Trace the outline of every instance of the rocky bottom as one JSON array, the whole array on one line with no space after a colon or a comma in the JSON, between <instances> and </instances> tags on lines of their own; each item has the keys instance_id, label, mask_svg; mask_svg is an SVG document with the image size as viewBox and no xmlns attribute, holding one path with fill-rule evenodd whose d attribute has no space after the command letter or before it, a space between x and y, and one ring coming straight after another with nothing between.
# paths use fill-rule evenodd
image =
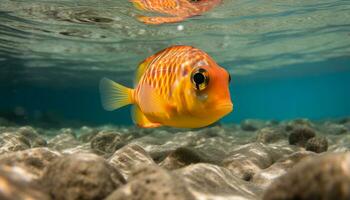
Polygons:
<instances>
[{"instance_id":1,"label":"rocky bottom","mask_svg":"<svg viewBox=\"0 0 350 200\"><path fill-rule=\"evenodd\" d=\"M194 130L183 130L167 128L151 129L141 129L133 127L116 127L112 126L96 127L82 127L78 129L70 129L50 130L30 127L0 126L0 199L5 200L27 199L90 200L104 199L109 200L219 200L252 199L277 200L332 199L350 199L350 127L350 119L316 122L302 119L282 122L253 120L244 121L239 125L219 125L207 128Z\"/></svg>"}]
</instances>

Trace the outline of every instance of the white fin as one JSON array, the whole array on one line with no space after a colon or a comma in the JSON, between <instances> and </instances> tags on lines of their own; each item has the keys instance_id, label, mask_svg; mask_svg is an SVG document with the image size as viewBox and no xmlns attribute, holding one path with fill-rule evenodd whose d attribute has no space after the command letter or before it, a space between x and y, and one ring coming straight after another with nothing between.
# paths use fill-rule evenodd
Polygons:
<instances>
[{"instance_id":1,"label":"white fin","mask_svg":"<svg viewBox=\"0 0 350 200\"><path fill-rule=\"evenodd\" d=\"M100 86L99 86L101 97L101 101L104 109L108 111L112 111L124 106L128 105L133 103L132 96L132 89L128 88L117 83L109 79L105 78L102 78L100 82Z\"/></svg>"}]
</instances>

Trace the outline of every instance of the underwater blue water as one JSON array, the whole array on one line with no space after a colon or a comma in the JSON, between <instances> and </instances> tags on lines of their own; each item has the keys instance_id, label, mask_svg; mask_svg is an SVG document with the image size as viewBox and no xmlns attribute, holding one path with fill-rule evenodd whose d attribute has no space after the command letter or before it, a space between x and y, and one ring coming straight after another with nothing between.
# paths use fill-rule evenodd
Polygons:
<instances>
[{"instance_id":1,"label":"underwater blue water","mask_svg":"<svg viewBox=\"0 0 350 200\"><path fill-rule=\"evenodd\" d=\"M322 72L319 74L317 70L312 73L306 75L301 72L293 76L278 72L268 72L271 73L280 73L281 78L251 77L247 77L235 80L234 76L230 89L235 110L221 121L227 123L238 123L242 120L250 118L272 120L284 120L298 118L309 118L315 120L320 120L345 117L350 115L350 70L345 67L341 71ZM1 110L7 110L10 112L19 108L25 109L25 119L18 118L20 123L31 122L44 119L50 120L59 126L63 126L70 121L78 120L92 125L111 124L119 124L128 125L132 124L130 112L130 107L126 107L113 112L104 111L101 105L98 89L96 81L95 86L80 88L53 88L41 86L23 86L10 88L6 87L1 87L2 94L7 98L1 98L0 103ZM344 65L350 64L347 60ZM323 63L317 63L318 66Z\"/></svg>"},{"instance_id":2,"label":"underwater blue water","mask_svg":"<svg viewBox=\"0 0 350 200\"><path fill-rule=\"evenodd\" d=\"M298 118L307 118L318 120L350 116L350 1L234 1L224 0L224 4L206 14L175 24L156 26L145 25L136 20L135 16L141 13L126 1L109 1L97 4L93 1L33 1L33 2L1 0L0 11L0 117L26 124L45 123L58 126L87 124L96 125L111 123L116 124L131 124L130 107L126 107L113 112L103 111L98 91L98 81L105 76L131 87L134 71L140 61L162 49L175 44L193 45L209 53L217 62L231 73L233 81L230 88L235 110L223 119L223 123L237 122L249 118L284 120Z\"/></svg>"},{"instance_id":3,"label":"underwater blue water","mask_svg":"<svg viewBox=\"0 0 350 200\"><path fill-rule=\"evenodd\" d=\"M232 91L233 98L236 103L236 111L226 118L225 121L233 121L238 122L246 118L285 120L297 118L307 118L315 120L321 120L349 116L350 112L350 71L331 73L318 75L318 74L299 77L290 77L279 79L260 80L255 82L237 84Z\"/></svg>"}]
</instances>

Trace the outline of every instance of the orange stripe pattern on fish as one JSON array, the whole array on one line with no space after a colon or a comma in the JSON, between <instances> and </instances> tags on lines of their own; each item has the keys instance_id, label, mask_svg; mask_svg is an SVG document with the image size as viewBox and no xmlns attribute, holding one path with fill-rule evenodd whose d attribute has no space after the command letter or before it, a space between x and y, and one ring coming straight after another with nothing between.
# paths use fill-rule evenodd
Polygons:
<instances>
[{"instance_id":1,"label":"orange stripe pattern on fish","mask_svg":"<svg viewBox=\"0 0 350 200\"><path fill-rule=\"evenodd\" d=\"M170 16L154 16L156 17L142 16L138 17L139 20L147 24L156 24L169 23L173 23L185 20L187 18L194 16L199 15L211 9L220 4L222 0L130 0L134 5L137 9L166 14Z\"/></svg>"},{"instance_id":2,"label":"orange stripe pattern on fish","mask_svg":"<svg viewBox=\"0 0 350 200\"><path fill-rule=\"evenodd\" d=\"M136 74L134 85L134 89L127 88L104 77L100 83L101 100L104 108L109 111L114 110L129 104L134 104L132 115L134 122L138 125L145 128L156 127L163 125L184 128L195 128L207 126L215 122L233 110L233 106L230 96L229 87L230 75L225 69L221 67L206 53L196 48L189 46L172 46L161 51L147 58L140 64Z\"/></svg>"}]
</instances>

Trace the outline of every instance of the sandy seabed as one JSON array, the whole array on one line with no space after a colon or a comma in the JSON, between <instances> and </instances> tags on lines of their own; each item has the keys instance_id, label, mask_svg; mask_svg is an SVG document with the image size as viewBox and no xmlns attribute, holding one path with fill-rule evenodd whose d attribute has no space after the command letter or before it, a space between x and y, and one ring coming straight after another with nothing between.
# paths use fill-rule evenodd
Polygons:
<instances>
[{"instance_id":1,"label":"sandy seabed","mask_svg":"<svg viewBox=\"0 0 350 200\"><path fill-rule=\"evenodd\" d=\"M31 199L84 200L96 200L100 199L115 200L213 200L260 199L269 200L339 199L350 199L350 126L350 118L315 122L305 119L300 119L280 122L274 121L246 120L239 124L218 125L207 128L190 130L166 128L150 129L141 129L134 127L109 126L54 129L46 129L28 126L19 126L0 123L0 199L5 200Z\"/></svg>"}]
</instances>

